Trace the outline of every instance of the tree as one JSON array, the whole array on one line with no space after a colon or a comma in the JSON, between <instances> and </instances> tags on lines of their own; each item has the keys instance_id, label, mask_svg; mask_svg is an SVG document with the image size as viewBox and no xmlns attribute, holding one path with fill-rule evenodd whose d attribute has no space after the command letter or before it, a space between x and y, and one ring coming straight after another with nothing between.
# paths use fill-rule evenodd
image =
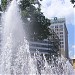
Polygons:
<instances>
[{"instance_id":1,"label":"tree","mask_svg":"<svg viewBox=\"0 0 75 75\"><path fill-rule=\"evenodd\" d=\"M32 39L33 38L35 40L42 40L48 38L49 34L50 35L48 26L50 25L50 20L44 17L46 16L42 15L44 14L42 13L38 10L38 8L35 8L33 4L34 4L34 0L33 1L29 0L31 1L26 0L22 0L21 3L20 7L22 12L22 18L25 23L25 30L27 31L25 31L27 35L25 36L29 36L27 38L29 37L29 40L31 38ZM27 2L27 3L26 4L26 2ZM39 8L39 9L40 9L41 8ZM28 19L29 19L29 20L28 21Z\"/></svg>"},{"instance_id":2,"label":"tree","mask_svg":"<svg viewBox=\"0 0 75 75\"><path fill-rule=\"evenodd\" d=\"M28 0L21 0L20 3L21 1L21 6L20 4L21 10L26 10L26 8L30 6L30 1Z\"/></svg>"},{"instance_id":3,"label":"tree","mask_svg":"<svg viewBox=\"0 0 75 75\"><path fill-rule=\"evenodd\" d=\"M71 0L71 3L74 4L75 0Z\"/></svg>"},{"instance_id":4,"label":"tree","mask_svg":"<svg viewBox=\"0 0 75 75\"><path fill-rule=\"evenodd\" d=\"M7 5L7 0L1 0L1 5L3 10L5 10Z\"/></svg>"},{"instance_id":5,"label":"tree","mask_svg":"<svg viewBox=\"0 0 75 75\"><path fill-rule=\"evenodd\" d=\"M33 38L35 40L41 40L45 39L50 35L48 26L50 25L50 20L49 20L46 18L45 17L40 11L40 7L36 8L33 6L36 4L40 5L41 4L37 1L39 0L21 0L20 3L21 12L23 21L25 22L24 26L27 38L29 37L29 40L31 38L32 39ZM7 0L2 0L2 7L5 9L7 5L8 1L7 3ZM31 20L28 20L29 19Z\"/></svg>"}]
</instances>

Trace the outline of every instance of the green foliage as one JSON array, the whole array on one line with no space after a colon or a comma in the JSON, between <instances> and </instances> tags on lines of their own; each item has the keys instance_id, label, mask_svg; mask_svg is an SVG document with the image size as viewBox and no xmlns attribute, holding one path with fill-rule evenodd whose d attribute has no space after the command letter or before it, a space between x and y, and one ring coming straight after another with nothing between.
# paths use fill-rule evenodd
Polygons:
<instances>
[{"instance_id":1,"label":"green foliage","mask_svg":"<svg viewBox=\"0 0 75 75\"><path fill-rule=\"evenodd\" d=\"M25 31L27 35L26 35L28 39L32 39L33 38L35 40L42 40L48 38L48 37L50 34L48 26L50 25L50 20L46 18L45 17L42 13L37 10L30 2L30 1L26 0L22 0L21 3L20 8L21 6L22 14L22 18L25 23L24 28L25 26ZM27 1L27 3L25 2ZM24 2L23 3L23 1L24 1ZM29 19L31 20L28 20Z\"/></svg>"},{"instance_id":2,"label":"green foliage","mask_svg":"<svg viewBox=\"0 0 75 75\"><path fill-rule=\"evenodd\" d=\"M71 0L71 2L73 5L75 1L73 0Z\"/></svg>"},{"instance_id":3,"label":"green foliage","mask_svg":"<svg viewBox=\"0 0 75 75\"><path fill-rule=\"evenodd\" d=\"M34 1L36 0L21 0L20 3L21 3L20 6L22 13L22 18L25 23L24 28L25 26L25 31L27 35L27 38L31 39L29 38L34 38L34 40L41 40L45 39L50 35L48 26L50 25L50 20L46 19L45 16L37 9L41 9L39 8L36 9L36 8L32 5L36 3ZM1 2L3 10L5 10L7 5L7 0L1 0ZM28 17L30 20L31 21L28 21Z\"/></svg>"},{"instance_id":4,"label":"green foliage","mask_svg":"<svg viewBox=\"0 0 75 75\"><path fill-rule=\"evenodd\" d=\"M49 35L49 30L48 26L50 25L50 20L49 22L46 18L45 20L45 16L41 15L43 14L35 13L33 17L31 17L30 27L31 29L30 30L32 31L29 31L33 33L29 35L32 35L30 37L34 38L35 40L39 40L37 39L41 40L46 39ZM48 21L48 22L47 23L47 21Z\"/></svg>"},{"instance_id":5,"label":"green foliage","mask_svg":"<svg viewBox=\"0 0 75 75\"><path fill-rule=\"evenodd\" d=\"M4 11L6 9L7 1L8 0L1 0L1 5Z\"/></svg>"},{"instance_id":6,"label":"green foliage","mask_svg":"<svg viewBox=\"0 0 75 75\"><path fill-rule=\"evenodd\" d=\"M21 1L21 6L20 4L21 10L26 10L26 8L30 6L30 4L29 0L21 0L20 3Z\"/></svg>"}]
</instances>

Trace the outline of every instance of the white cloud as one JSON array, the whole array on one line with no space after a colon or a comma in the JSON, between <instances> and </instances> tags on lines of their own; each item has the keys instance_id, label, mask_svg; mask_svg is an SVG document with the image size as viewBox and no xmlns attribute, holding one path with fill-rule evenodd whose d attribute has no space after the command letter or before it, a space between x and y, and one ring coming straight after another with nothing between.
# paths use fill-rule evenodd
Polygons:
<instances>
[{"instance_id":1,"label":"white cloud","mask_svg":"<svg viewBox=\"0 0 75 75\"><path fill-rule=\"evenodd\" d=\"M73 8L73 4L71 4L70 0L44 0L41 2L42 6L41 7L42 11L47 18L58 17L65 17L67 21L67 24L74 24L74 15L75 11L74 13L75 8Z\"/></svg>"},{"instance_id":2,"label":"white cloud","mask_svg":"<svg viewBox=\"0 0 75 75\"><path fill-rule=\"evenodd\" d=\"M67 25L72 25L72 26L75 25L75 18L74 17L75 15L74 14L75 14L75 8L73 8L73 4L71 4L70 0L44 0L41 3L42 6L41 6L42 11L46 17L50 19L50 18L53 18L53 17L65 17L66 18L66 23L67 23ZM71 58L71 56L74 56L75 53L74 50L75 50L75 46L73 45L73 46L71 45L70 48L69 48L70 50L69 50L69 54ZM69 33L70 33L69 36L72 36L74 34L74 32L73 33L70 32L72 30L69 28L69 30L70 30ZM70 45L72 42L71 41L73 41L74 42L72 38L71 41L69 42ZM68 28L69 26L67 26ZM71 34L71 35L70 34ZM75 35L74 36L75 36Z\"/></svg>"}]
</instances>

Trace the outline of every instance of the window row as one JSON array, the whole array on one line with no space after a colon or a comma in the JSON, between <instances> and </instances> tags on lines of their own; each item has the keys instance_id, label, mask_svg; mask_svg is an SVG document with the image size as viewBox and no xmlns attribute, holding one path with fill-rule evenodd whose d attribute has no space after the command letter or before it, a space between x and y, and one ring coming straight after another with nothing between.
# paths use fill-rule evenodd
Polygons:
<instances>
[{"instance_id":1,"label":"window row","mask_svg":"<svg viewBox=\"0 0 75 75\"><path fill-rule=\"evenodd\" d=\"M52 28L63 28L63 25L56 25L54 26L49 26Z\"/></svg>"},{"instance_id":2,"label":"window row","mask_svg":"<svg viewBox=\"0 0 75 75\"><path fill-rule=\"evenodd\" d=\"M64 42L60 42L60 44L64 44Z\"/></svg>"},{"instance_id":3,"label":"window row","mask_svg":"<svg viewBox=\"0 0 75 75\"><path fill-rule=\"evenodd\" d=\"M50 45L45 45L35 44L29 44L29 46L38 47L49 48L53 47Z\"/></svg>"}]
</instances>

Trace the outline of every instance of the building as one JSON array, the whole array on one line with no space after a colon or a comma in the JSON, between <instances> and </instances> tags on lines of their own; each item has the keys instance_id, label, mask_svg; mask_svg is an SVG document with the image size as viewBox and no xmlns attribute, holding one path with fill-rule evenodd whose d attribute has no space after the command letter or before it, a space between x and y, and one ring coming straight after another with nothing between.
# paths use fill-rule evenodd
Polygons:
<instances>
[{"instance_id":1,"label":"building","mask_svg":"<svg viewBox=\"0 0 75 75\"><path fill-rule=\"evenodd\" d=\"M68 31L67 31L65 18L60 18L54 17L56 18L51 19L51 23L50 28L56 33L60 40L60 47L61 53L64 57L69 58L68 53Z\"/></svg>"},{"instance_id":2,"label":"building","mask_svg":"<svg viewBox=\"0 0 75 75\"><path fill-rule=\"evenodd\" d=\"M50 32L51 34L48 39L40 40L37 41L33 40L29 41L29 48L32 55L35 53L37 52L35 51L39 51L40 54L45 54L47 56L51 57L52 55L57 56L58 56L59 53L60 55L59 45L60 47L59 43L59 39L55 32L54 33L51 29Z\"/></svg>"},{"instance_id":3,"label":"building","mask_svg":"<svg viewBox=\"0 0 75 75\"><path fill-rule=\"evenodd\" d=\"M53 43L53 50L57 52L54 52L58 55L61 55L60 45L60 41L58 36L57 35L53 30L49 29L51 35L49 37L49 42L50 40L52 45ZM55 54L54 53L54 55L55 55Z\"/></svg>"},{"instance_id":4,"label":"building","mask_svg":"<svg viewBox=\"0 0 75 75\"><path fill-rule=\"evenodd\" d=\"M29 43L29 45L31 53L35 53L37 50L42 54L50 54L48 53L52 52L52 48L51 50L52 45L50 41L46 40L41 41L43 40L33 41L31 40Z\"/></svg>"}]
</instances>

